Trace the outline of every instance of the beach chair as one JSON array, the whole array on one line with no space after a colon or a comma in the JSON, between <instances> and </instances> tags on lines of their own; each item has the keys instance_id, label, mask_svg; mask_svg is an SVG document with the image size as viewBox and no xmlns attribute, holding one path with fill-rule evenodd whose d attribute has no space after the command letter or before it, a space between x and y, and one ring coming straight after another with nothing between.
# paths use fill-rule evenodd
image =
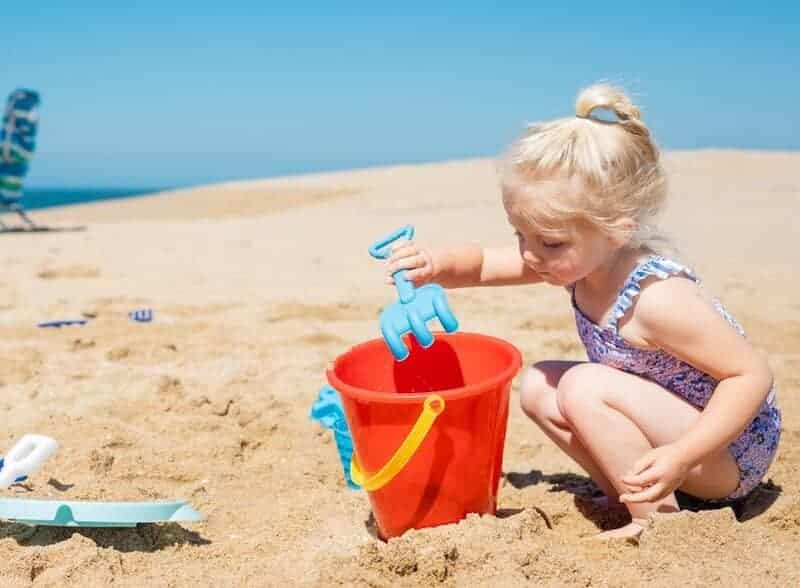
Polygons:
<instances>
[{"instance_id":1,"label":"beach chair","mask_svg":"<svg viewBox=\"0 0 800 588\"><path fill-rule=\"evenodd\" d=\"M19 215L25 224L22 230L35 230L40 227L26 215L21 203L24 179L35 150L35 141L38 123L38 108L40 100L37 92L26 89L17 89L9 95L2 121L2 129L0 129L0 213L13 212ZM3 223L0 219L0 230L14 230Z\"/></svg>"},{"instance_id":2,"label":"beach chair","mask_svg":"<svg viewBox=\"0 0 800 588\"><path fill-rule=\"evenodd\" d=\"M8 226L0 218L0 233L29 233L51 231L83 231L85 226L67 227L54 227L42 225L35 222L27 215L22 205L23 185L35 148L38 123L38 109L40 102L39 94L35 91L27 89L18 89L10 94L4 113L0 130L0 214L11 212L19 215L24 224L20 226Z\"/></svg>"}]
</instances>

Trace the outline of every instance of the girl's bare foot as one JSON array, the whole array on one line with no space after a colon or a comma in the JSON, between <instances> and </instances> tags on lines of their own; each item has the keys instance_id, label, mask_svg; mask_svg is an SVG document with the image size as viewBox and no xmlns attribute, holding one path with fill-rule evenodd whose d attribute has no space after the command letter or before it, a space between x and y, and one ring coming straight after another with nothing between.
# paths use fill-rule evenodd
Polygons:
<instances>
[{"instance_id":1,"label":"girl's bare foot","mask_svg":"<svg viewBox=\"0 0 800 588\"><path fill-rule=\"evenodd\" d=\"M602 540L621 539L637 539L642 533L647 526L647 520L635 518L629 524L617 529L606 531L601 533L596 536L596 539Z\"/></svg>"}]
</instances>

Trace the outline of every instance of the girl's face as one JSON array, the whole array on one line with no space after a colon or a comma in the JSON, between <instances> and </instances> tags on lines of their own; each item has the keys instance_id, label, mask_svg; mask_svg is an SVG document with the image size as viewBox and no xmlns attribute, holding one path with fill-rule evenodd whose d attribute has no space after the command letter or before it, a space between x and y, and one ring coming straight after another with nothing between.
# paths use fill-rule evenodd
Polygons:
<instances>
[{"instance_id":1,"label":"girl's face","mask_svg":"<svg viewBox=\"0 0 800 588\"><path fill-rule=\"evenodd\" d=\"M543 235L539 233L523 218L512 211L508 211L508 217L518 239L520 253L525 263L540 275L545 282L555 285L564 286L579 281L597 269L607 261L618 248L609 237L598 230L581 224L570 228L561 233Z\"/></svg>"}]
</instances>

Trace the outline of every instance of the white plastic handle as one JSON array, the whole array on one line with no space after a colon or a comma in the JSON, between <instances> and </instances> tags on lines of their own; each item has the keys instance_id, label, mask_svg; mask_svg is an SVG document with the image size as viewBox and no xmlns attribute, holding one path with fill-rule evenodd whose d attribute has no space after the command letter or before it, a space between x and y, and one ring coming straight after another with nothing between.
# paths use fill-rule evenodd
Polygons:
<instances>
[{"instance_id":1,"label":"white plastic handle","mask_svg":"<svg viewBox=\"0 0 800 588\"><path fill-rule=\"evenodd\" d=\"M29 476L35 472L58 448L58 443L53 439L44 435L26 434L12 447L4 457L3 467L0 471L0 489L7 489L19 476Z\"/></svg>"}]
</instances>

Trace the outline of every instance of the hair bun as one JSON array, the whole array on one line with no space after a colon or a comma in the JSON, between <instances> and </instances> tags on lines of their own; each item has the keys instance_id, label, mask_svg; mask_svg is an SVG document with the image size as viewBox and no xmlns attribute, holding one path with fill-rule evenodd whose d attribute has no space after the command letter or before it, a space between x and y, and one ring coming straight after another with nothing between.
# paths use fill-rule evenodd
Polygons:
<instances>
[{"instance_id":1,"label":"hair bun","mask_svg":"<svg viewBox=\"0 0 800 588\"><path fill-rule=\"evenodd\" d=\"M621 123L630 120L639 121L641 116L639 108L635 106L624 91L610 84L595 84L582 90L578 96L575 103L576 116L583 118L592 118L595 110L602 109L613 112Z\"/></svg>"}]
</instances>

